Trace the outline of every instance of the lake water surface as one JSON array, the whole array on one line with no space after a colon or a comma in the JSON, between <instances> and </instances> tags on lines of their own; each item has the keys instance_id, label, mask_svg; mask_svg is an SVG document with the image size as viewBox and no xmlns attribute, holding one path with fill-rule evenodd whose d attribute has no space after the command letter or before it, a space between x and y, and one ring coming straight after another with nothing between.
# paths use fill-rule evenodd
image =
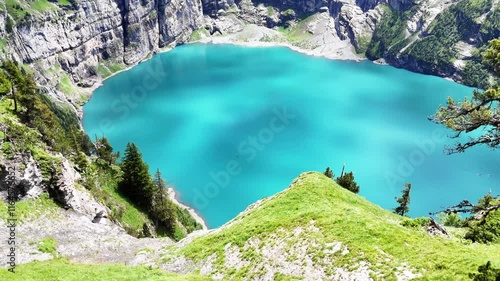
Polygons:
<instances>
[{"instance_id":1,"label":"lake water surface","mask_svg":"<svg viewBox=\"0 0 500 281\"><path fill-rule=\"evenodd\" d=\"M338 176L345 162L347 171L354 171L356 180L361 188L360 195L387 209L395 207L394 196L399 196L405 182L412 183L410 216L425 216L429 212L457 203L463 199L476 200L490 190L498 194L500 160L497 152L484 147L474 148L460 155L444 155L444 145L452 145L456 141L447 138L452 132L427 120L448 97L461 98L471 93L472 89L437 77L422 75L370 62L335 61L303 55L284 48L250 48L225 45L187 45L155 56L150 60L105 81L84 108L84 128L91 137L105 135L116 150L123 151L128 141L138 145L152 173L159 167L167 182L180 193L180 200L195 208L206 220L210 227L217 227L231 219L253 202L283 190L302 172L314 170L323 172L328 165Z\"/></svg>"}]
</instances>

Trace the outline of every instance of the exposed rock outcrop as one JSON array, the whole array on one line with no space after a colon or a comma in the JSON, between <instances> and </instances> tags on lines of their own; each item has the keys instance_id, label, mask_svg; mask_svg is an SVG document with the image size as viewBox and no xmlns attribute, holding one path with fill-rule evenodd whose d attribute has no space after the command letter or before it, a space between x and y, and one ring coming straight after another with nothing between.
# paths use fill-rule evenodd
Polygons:
<instances>
[{"instance_id":1,"label":"exposed rock outcrop","mask_svg":"<svg viewBox=\"0 0 500 281\"><path fill-rule=\"evenodd\" d=\"M27 154L25 155L19 155L11 159L3 159L0 165L0 198L6 200L9 196L18 199L26 196L31 197L38 197L43 192L43 188L41 188L42 176L38 167L32 156Z\"/></svg>"},{"instance_id":2,"label":"exposed rock outcrop","mask_svg":"<svg viewBox=\"0 0 500 281\"><path fill-rule=\"evenodd\" d=\"M102 217L107 217L109 214L109 209L94 199L88 191L80 189L76 183L80 179L80 175L74 169L66 158L59 156L60 163L53 163L52 174L49 178L43 175L40 167L31 154L21 155L18 154L11 158L2 160L0 167L0 200L5 200L9 196L13 196L18 199L31 198L37 198L46 191L52 195L50 196L67 209L71 209L80 214L92 219L100 212Z\"/></svg>"},{"instance_id":3,"label":"exposed rock outcrop","mask_svg":"<svg viewBox=\"0 0 500 281\"><path fill-rule=\"evenodd\" d=\"M93 219L98 212L107 216L109 214L109 210L103 205L99 203L86 191L78 189L75 183L81 176L71 167L69 162L66 158L62 158L60 169L60 172L54 177L58 180L56 182L48 186L48 190L51 194L53 198L62 204L67 208L70 208L81 214L85 215L90 218Z\"/></svg>"},{"instance_id":4,"label":"exposed rock outcrop","mask_svg":"<svg viewBox=\"0 0 500 281\"><path fill-rule=\"evenodd\" d=\"M62 256L76 263L92 263L96 264L107 263L123 263L131 265L145 264L154 265L154 261L160 258L157 253L161 248L174 243L170 238L143 238L139 239L129 235L120 227L113 224L102 224L92 223L91 219L72 210L57 209L51 213L44 214L35 219L17 226L16 231L19 238L17 241L16 264L22 264L37 260L46 260L54 258L50 253L41 253L36 244L44 239L51 238L56 241L56 255ZM0 254L6 256L8 252L8 247L0 247ZM1 259L0 267L5 267L8 259ZM1 228L6 229L3 219L0 223Z\"/></svg>"}]
</instances>

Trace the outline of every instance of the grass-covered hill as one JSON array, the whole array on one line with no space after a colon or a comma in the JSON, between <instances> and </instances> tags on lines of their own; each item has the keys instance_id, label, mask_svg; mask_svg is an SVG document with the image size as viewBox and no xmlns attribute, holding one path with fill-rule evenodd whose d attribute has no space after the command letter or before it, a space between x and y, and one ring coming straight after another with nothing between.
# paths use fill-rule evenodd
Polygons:
<instances>
[{"instance_id":1,"label":"grass-covered hill","mask_svg":"<svg viewBox=\"0 0 500 281\"><path fill-rule=\"evenodd\" d=\"M469 280L468 273L477 271L478 266L490 261L495 268L500 268L500 244L479 244L463 239L463 230L449 228L450 237L431 236L422 227L406 227L401 224L410 219L396 215L337 185L334 181L320 173L309 172L301 175L283 192L257 202L233 220L220 228L192 235L177 243L147 250L155 259L149 262L149 267L140 266L136 267L113 264L80 265L67 262L63 254L64 242L55 241L52 253L55 258L44 262L34 262L18 266L15 274L8 273L6 269L0 270L0 280L83 280L207 280L211 279L226 280L426 280ZM172 271L189 275L175 275Z\"/></svg>"},{"instance_id":2,"label":"grass-covered hill","mask_svg":"<svg viewBox=\"0 0 500 281\"><path fill-rule=\"evenodd\" d=\"M493 267L500 268L500 245L496 244L488 245L471 243L461 238L464 234L458 229L449 229L453 237L434 237L429 235L424 228L405 227L401 223L409 219L396 215L337 185L334 181L320 173L309 172L301 175L283 192L261 201L220 229L196 239L182 247L171 251L197 261L206 273L210 273L212 277L223 276L223 280L295 280L301 276L308 280L366 280L370 277L377 280L402 280L419 277L423 280L468 280L468 273L477 271L478 266L490 260ZM170 258L167 254L166 261Z\"/></svg>"}]
</instances>

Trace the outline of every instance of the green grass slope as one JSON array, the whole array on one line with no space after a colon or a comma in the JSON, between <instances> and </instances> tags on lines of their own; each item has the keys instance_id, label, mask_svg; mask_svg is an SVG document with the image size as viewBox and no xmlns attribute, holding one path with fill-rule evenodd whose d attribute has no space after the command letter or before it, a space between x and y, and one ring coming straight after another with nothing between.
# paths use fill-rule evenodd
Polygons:
<instances>
[{"instance_id":1,"label":"green grass slope","mask_svg":"<svg viewBox=\"0 0 500 281\"><path fill-rule=\"evenodd\" d=\"M500 245L486 245L467 242L458 236L447 238L430 236L424 229L408 228L401 225L402 221L407 220L375 205L365 199L342 188L322 174L310 172L299 176L287 190L263 201L239 216L227 225L209 234L195 239L180 249L169 249L177 255L183 255L206 267L209 263L212 268L211 275L223 274L225 280L250 280L258 276L271 275L276 280L294 280L298 276L306 276L323 271L325 275L317 275L322 279L335 279L347 272L365 273L376 280L404 280L409 277L425 280L468 280L468 273L476 271L479 265L492 261L493 267L500 267ZM168 262L171 257L165 257L163 262Z\"/></svg>"},{"instance_id":2,"label":"green grass slope","mask_svg":"<svg viewBox=\"0 0 500 281\"><path fill-rule=\"evenodd\" d=\"M16 267L15 273L9 272L5 269L0 270L0 280L25 281L68 281L95 280L106 281L110 280L131 281L143 280L160 281L198 281L211 280L207 278L193 275L179 275L165 272L160 270L142 266L140 267L134 267L122 265L95 265L73 264L61 259L42 262L34 262Z\"/></svg>"}]
</instances>

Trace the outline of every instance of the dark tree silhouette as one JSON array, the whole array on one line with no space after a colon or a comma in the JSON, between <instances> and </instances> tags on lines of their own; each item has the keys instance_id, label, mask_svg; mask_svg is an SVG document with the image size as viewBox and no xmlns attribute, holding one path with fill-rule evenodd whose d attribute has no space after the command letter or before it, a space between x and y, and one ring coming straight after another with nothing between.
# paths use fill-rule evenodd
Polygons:
<instances>
[{"instance_id":1,"label":"dark tree silhouette","mask_svg":"<svg viewBox=\"0 0 500 281\"><path fill-rule=\"evenodd\" d=\"M154 184L148 171L148 165L143 161L142 156L134 143L128 143L125 152L123 160L120 165L123 172L122 178L118 185L119 191L129 198L140 207L147 209L150 207L152 202L154 189L155 189Z\"/></svg>"},{"instance_id":2,"label":"dark tree silhouette","mask_svg":"<svg viewBox=\"0 0 500 281\"><path fill-rule=\"evenodd\" d=\"M402 196L398 198L396 196L395 198L396 200L399 204L400 205L393 209L394 213L403 216L407 213L409 212L410 197L411 185L410 183L406 183L405 186L406 188L402 190Z\"/></svg>"},{"instance_id":3,"label":"dark tree silhouette","mask_svg":"<svg viewBox=\"0 0 500 281\"><path fill-rule=\"evenodd\" d=\"M500 281L500 269L496 269L491 266L491 262L489 261L484 265L482 265L478 267L478 273L469 273L469 278L470 278L474 281Z\"/></svg>"},{"instance_id":4,"label":"dark tree silhouette","mask_svg":"<svg viewBox=\"0 0 500 281\"><path fill-rule=\"evenodd\" d=\"M115 153L113 153L113 149L106 137L98 138L96 135L96 140L94 144L96 149L96 153L99 158L103 160L108 164L110 165L114 164L116 160L119 156L119 152Z\"/></svg>"},{"instance_id":5,"label":"dark tree silhouette","mask_svg":"<svg viewBox=\"0 0 500 281\"><path fill-rule=\"evenodd\" d=\"M324 173L324 175L332 179L334 178L334 175L331 169L329 168L331 167L327 167Z\"/></svg>"},{"instance_id":6,"label":"dark tree silhouette","mask_svg":"<svg viewBox=\"0 0 500 281\"><path fill-rule=\"evenodd\" d=\"M167 197L166 185L161 173L158 168L153 177L153 182L155 186L155 190L153 195L153 199L150 211L151 215L155 221L155 225L158 229L159 222L166 228L167 232L173 234L175 230L177 222L177 216L176 207L172 201Z\"/></svg>"},{"instance_id":7,"label":"dark tree silhouette","mask_svg":"<svg viewBox=\"0 0 500 281\"><path fill-rule=\"evenodd\" d=\"M360 188L359 187L357 183L355 181L353 172L346 172L348 173L343 173L341 176L336 179L337 184L338 184L344 188L349 190L354 193L358 193Z\"/></svg>"}]
</instances>

